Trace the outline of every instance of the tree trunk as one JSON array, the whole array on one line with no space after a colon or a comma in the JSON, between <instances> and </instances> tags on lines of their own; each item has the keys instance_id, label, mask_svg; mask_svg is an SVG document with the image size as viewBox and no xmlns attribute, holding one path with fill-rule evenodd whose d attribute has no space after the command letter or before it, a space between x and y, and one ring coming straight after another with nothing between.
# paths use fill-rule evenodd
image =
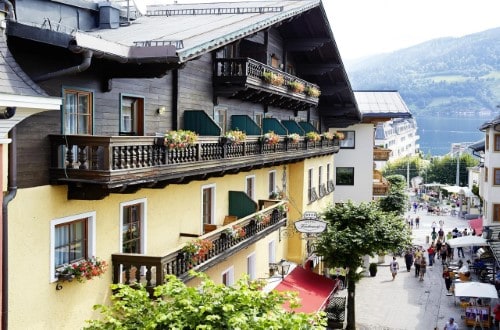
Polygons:
<instances>
[{"instance_id":1,"label":"tree trunk","mask_svg":"<svg viewBox=\"0 0 500 330\"><path fill-rule=\"evenodd\" d=\"M355 330L356 328L355 317L355 288L356 284L355 273L351 270L350 270L347 275L348 281L347 280L348 285L347 306L347 321L346 330Z\"/></svg>"}]
</instances>

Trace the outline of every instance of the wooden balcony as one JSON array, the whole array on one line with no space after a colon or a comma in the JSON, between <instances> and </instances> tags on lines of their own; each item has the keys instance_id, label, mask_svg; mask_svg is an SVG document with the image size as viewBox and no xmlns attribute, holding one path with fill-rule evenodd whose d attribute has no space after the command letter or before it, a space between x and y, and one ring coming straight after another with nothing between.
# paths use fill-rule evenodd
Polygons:
<instances>
[{"instance_id":1,"label":"wooden balcony","mask_svg":"<svg viewBox=\"0 0 500 330\"><path fill-rule=\"evenodd\" d=\"M172 274L185 281L190 280L189 270L204 271L260 240L271 233L287 226L287 214L282 207L288 202L277 200L274 204L258 212L236 221L229 225L223 226L211 232L199 237L199 239L208 240L213 243L213 247L207 254L200 258L194 258L183 250L184 244L163 256L157 256L134 254L112 254L113 283L122 283L130 285L140 283L146 287L151 294L155 286L163 284L165 275ZM234 225L244 229L245 233L244 237L236 237L230 234Z\"/></svg>"},{"instance_id":2,"label":"wooden balcony","mask_svg":"<svg viewBox=\"0 0 500 330\"><path fill-rule=\"evenodd\" d=\"M51 184L68 184L68 199L100 200L111 193L133 193L142 188L162 188L169 184L183 184L195 180L200 180L253 169L296 162L304 159L333 154L339 152L339 140L324 140L317 142L306 141L302 138L298 143L292 143L283 137L279 143L272 145L260 142L258 136L247 137L246 141L240 144L222 144L219 137L199 137L197 143L182 149L169 149L164 146L163 138L148 136L137 137L129 136L50 135L51 157L50 180Z\"/></svg>"},{"instance_id":3,"label":"wooden balcony","mask_svg":"<svg viewBox=\"0 0 500 330\"><path fill-rule=\"evenodd\" d=\"M214 63L214 76L213 81L214 95L240 99L245 101L263 104L297 111L304 110L317 106L319 101L319 96L309 96L305 91L310 87L319 90L318 86L280 70L249 58L225 58L223 59L216 59ZM280 78L278 83L272 82L266 82L264 79L264 73L272 73ZM293 91L288 84L292 82L298 82L305 88L304 91Z\"/></svg>"},{"instance_id":4,"label":"wooden balcony","mask_svg":"<svg viewBox=\"0 0 500 330\"><path fill-rule=\"evenodd\" d=\"M391 149L388 149L376 147L373 150L373 157L374 161L388 161L392 151Z\"/></svg>"},{"instance_id":5,"label":"wooden balcony","mask_svg":"<svg viewBox=\"0 0 500 330\"><path fill-rule=\"evenodd\" d=\"M389 191L390 185L390 184L387 180L387 179L382 176L381 172L374 170L373 173L373 196L387 196Z\"/></svg>"}]
</instances>

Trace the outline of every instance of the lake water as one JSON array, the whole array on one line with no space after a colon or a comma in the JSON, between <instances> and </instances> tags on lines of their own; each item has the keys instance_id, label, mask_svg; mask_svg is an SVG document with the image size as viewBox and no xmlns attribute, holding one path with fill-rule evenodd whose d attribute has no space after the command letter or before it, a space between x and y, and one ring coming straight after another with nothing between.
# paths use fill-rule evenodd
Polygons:
<instances>
[{"instance_id":1,"label":"lake water","mask_svg":"<svg viewBox=\"0 0 500 330\"><path fill-rule=\"evenodd\" d=\"M476 142L484 139L485 134L477 129L484 123L492 119L491 117L439 117L415 116L417 123L417 133L421 138L416 142L420 145L420 149L424 155L430 154L434 156L443 155L451 152L451 143L470 142Z\"/></svg>"}]
</instances>

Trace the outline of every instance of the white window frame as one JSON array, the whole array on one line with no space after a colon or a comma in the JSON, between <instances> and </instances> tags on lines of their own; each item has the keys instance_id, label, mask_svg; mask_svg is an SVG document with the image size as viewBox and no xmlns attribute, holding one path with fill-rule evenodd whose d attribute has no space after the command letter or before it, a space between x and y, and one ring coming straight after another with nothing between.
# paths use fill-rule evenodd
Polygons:
<instances>
[{"instance_id":1,"label":"white window frame","mask_svg":"<svg viewBox=\"0 0 500 330\"><path fill-rule=\"evenodd\" d=\"M255 184L256 180L256 176L254 175L249 175L245 177L245 192L248 192L248 180L251 180L252 188L252 194L253 195L249 196L252 200L255 200L255 190L256 186Z\"/></svg>"},{"instance_id":2,"label":"white window frame","mask_svg":"<svg viewBox=\"0 0 500 330\"><path fill-rule=\"evenodd\" d=\"M269 263L276 263L276 241L273 239L268 242L268 255Z\"/></svg>"},{"instance_id":3,"label":"white window frame","mask_svg":"<svg viewBox=\"0 0 500 330\"><path fill-rule=\"evenodd\" d=\"M83 213L66 217L51 220L50 225L50 282L52 283L58 280L55 274L55 230L56 226L66 223L85 218L88 219L87 226L87 256L96 256L96 211L91 212Z\"/></svg>"},{"instance_id":4,"label":"white window frame","mask_svg":"<svg viewBox=\"0 0 500 330\"><path fill-rule=\"evenodd\" d=\"M221 272L221 282L227 286L231 286L235 283L234 278L234 267L232 266ZM227 274L228 282L229 283L224 283L223 279L225 274Z\"/></svg>"},{"instance_id":5,"label":"white window frame","mask_svg":"<svg viewBox=\"0 0 500 330\"><path fill-rule=\"evenodd\" d=\"M249 275L249 279L251 280L255 280L257 278L256 273L256 254L254 253L252 253L247 256L247 274Z\"/></svg>"},{"instance_id":6,"label":"white window frame","mask_svg":"<svg viewBox=\"0 0 500 330\"><path fill-rule=\"evenodd\" d=\"M200 229L202 233L203 231L203 191L206 189L212 189L212 202L211 215L210 213L211 220L210 224L215 224L215 219L216 219L215 215L216 205L216 184L207 184L209 185L204 185L201 187L200 194L200 200L201 204L200 213L200 217L201 221L200 222Z\"/></svg>"},{"instance_id":7,"label":"white window frame","mask_svg":"<svg viewBox=\"0 0 500 330\"><path fill-rule=\"evenodd\" d=\"M146 213L147 205L147 199L143 198L139 199L120 203L119 226L118 224L119 232L119 249L120 253L123 253L122 249L123 247L123 239L122 235L123 229L123 218L124 214L123 211L124 207L136 204L142 204L141 211L141 251L144 252L140 254L147 254L147 241L146 243L147 235L147 211Z\"/></svg>"},{"instance_id":8,"label":"white window frame","mask_svg":"<svg viewBox=\"0 0 500 330\"><path fill-rule=\"evenodd\" d=\"M272 187L271 186L271 177L273 181L272 190L268 192L270 193L267 195L271 196L273 193L278 193L277 186L277 172L276 170L272 170L268 172L268 188Z\"/></svg>"}]
</instances>

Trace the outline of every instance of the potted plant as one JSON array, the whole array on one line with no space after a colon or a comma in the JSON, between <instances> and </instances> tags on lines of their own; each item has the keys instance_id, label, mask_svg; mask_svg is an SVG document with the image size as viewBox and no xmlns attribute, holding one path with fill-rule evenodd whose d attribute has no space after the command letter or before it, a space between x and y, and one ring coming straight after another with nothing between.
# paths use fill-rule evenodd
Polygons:
<instances>
[{"instance_id":1,"label":"potted plant","mask_svg":"<svg viewBox=\"0 0 500 330\"><path fill-rule=\"evenodd\" d=\"M287 141L289 141L291 143L298 143L300 139L300 135L296 133L292 133L287 136Z\"/></svg>"},{"instance_id":2,"label":"potted plant","mask_svg":"<svg viewBox=\"0 0 500 330\"><path fill-rule=\"evenodd\" d=\"M108 266L107 262L98 258L92 257L92 258L83 260L79 262L74 263L70 265L66 265L56 270L56 275L59 281L71 281L75 279L79 282L83 282L87 280L91 280L93 277L100 276L106 272Z\"/></svg>"},{"instance_id":3,"label":"potted plant","mask_svg":"<svg viewBox=\"0 0 500 330\"><path fill-rule=\"evenodd\" d=\"M282 86L284 82L284 78L282 75L267 71L262 74L262 79L266 82L273 85L278 86Z\"/></svg>"},{"instance_id":4,"label":"potted plant","mask_svg":"<svg viewBox=\"0 0 500 330\"><path fill-rule=\"evenodd\" d=\"M376 277L377 269L377 263L370 263L369 266L369 270L370 276L374 277L375 275Z\"/></svg>"},{"instance_id":5,"label":"potted plant","mask_svg":"<svg viewBox=\"0 0 500 330\"><path fill-rule=\"evenodd\" d=\"M269 132L260 137L260 142L264 144L274 145L278 143L280 140L280 139L279 135L278 135L272 131L269 131Z\"/></svg>"},{"instance_id":6,"label":"potted plant","mask_svg":"<svg viewBox=\"0 0 500 330\"><path fill-rule=\"evenodd\" d=\"M321 135L313 131L309 131L311 132L306 133L306 139L311 142L317 142L321 140Z\"/></svg>"},{"instance_id":7,"label":"potted plant","mask_svg":"<svg viewBox=\"0 0 500 330\"><path fill-rule=\"evenodd\" d=\"M321 93L319 89L315 87L311 86L306 86L304 90L305 94L312 97L319 97Z\"/></svg>"},{"instance_id":8,"label":"potted plant","mask_svg":"<svg viewBox=\"0 0 500 330\"><path fill-rule=\"evenodd\" d=\"M246 134L242 131L235 129L237 130L231 130L227 131L223 137L221 139L221 143L223 144L234 143L236 144L244 142L246 139Z\"/></svg>"},{"instance_id":9,"label":"potted plant","mask_svg":"<svg viewBox=\"0 0 500 330\"><path fill-rule=\"evenodd\" d=\"M289 82L288 85L289 89L296 93L300 93L304 92L305 87L303 83L296 81L291 81L293 82Z\"/></svg>"},{"instance_id":10,"label":"potted plant","mask_svg":"<svg viewBox=\"0 0 500 330\"><path fill-rule=\"evenodd\" d=\"M329 140L330 141L334 139L334 133L330 132L325 132L322 134L322 138L326 140Z\"/></svg>"},{"instance_id":11,"label":"potted plant","mask_svg":"<svg viewBox=\"0 0 500 330\"><path fill-rule=\"evenodd\" d=\"M165 136L164 144L170 149L182 149L187 147L193 144L197 141L198 135L192 131L186 130L174 130L168 132Z\"/></svg>"},{"instance_id":12,"label":"potted plant","mask_svg":"<svg viewBox=\"0 0 500 330\"><path fill-rule=\"evenodd\" d=\"M187 243L182 249L183 252L187 254L191 262L195 263L203 260L204 257L212 250L213 246L213 242L209 240L205 239L197 239Z\"/></svg>"}]
</instances>

